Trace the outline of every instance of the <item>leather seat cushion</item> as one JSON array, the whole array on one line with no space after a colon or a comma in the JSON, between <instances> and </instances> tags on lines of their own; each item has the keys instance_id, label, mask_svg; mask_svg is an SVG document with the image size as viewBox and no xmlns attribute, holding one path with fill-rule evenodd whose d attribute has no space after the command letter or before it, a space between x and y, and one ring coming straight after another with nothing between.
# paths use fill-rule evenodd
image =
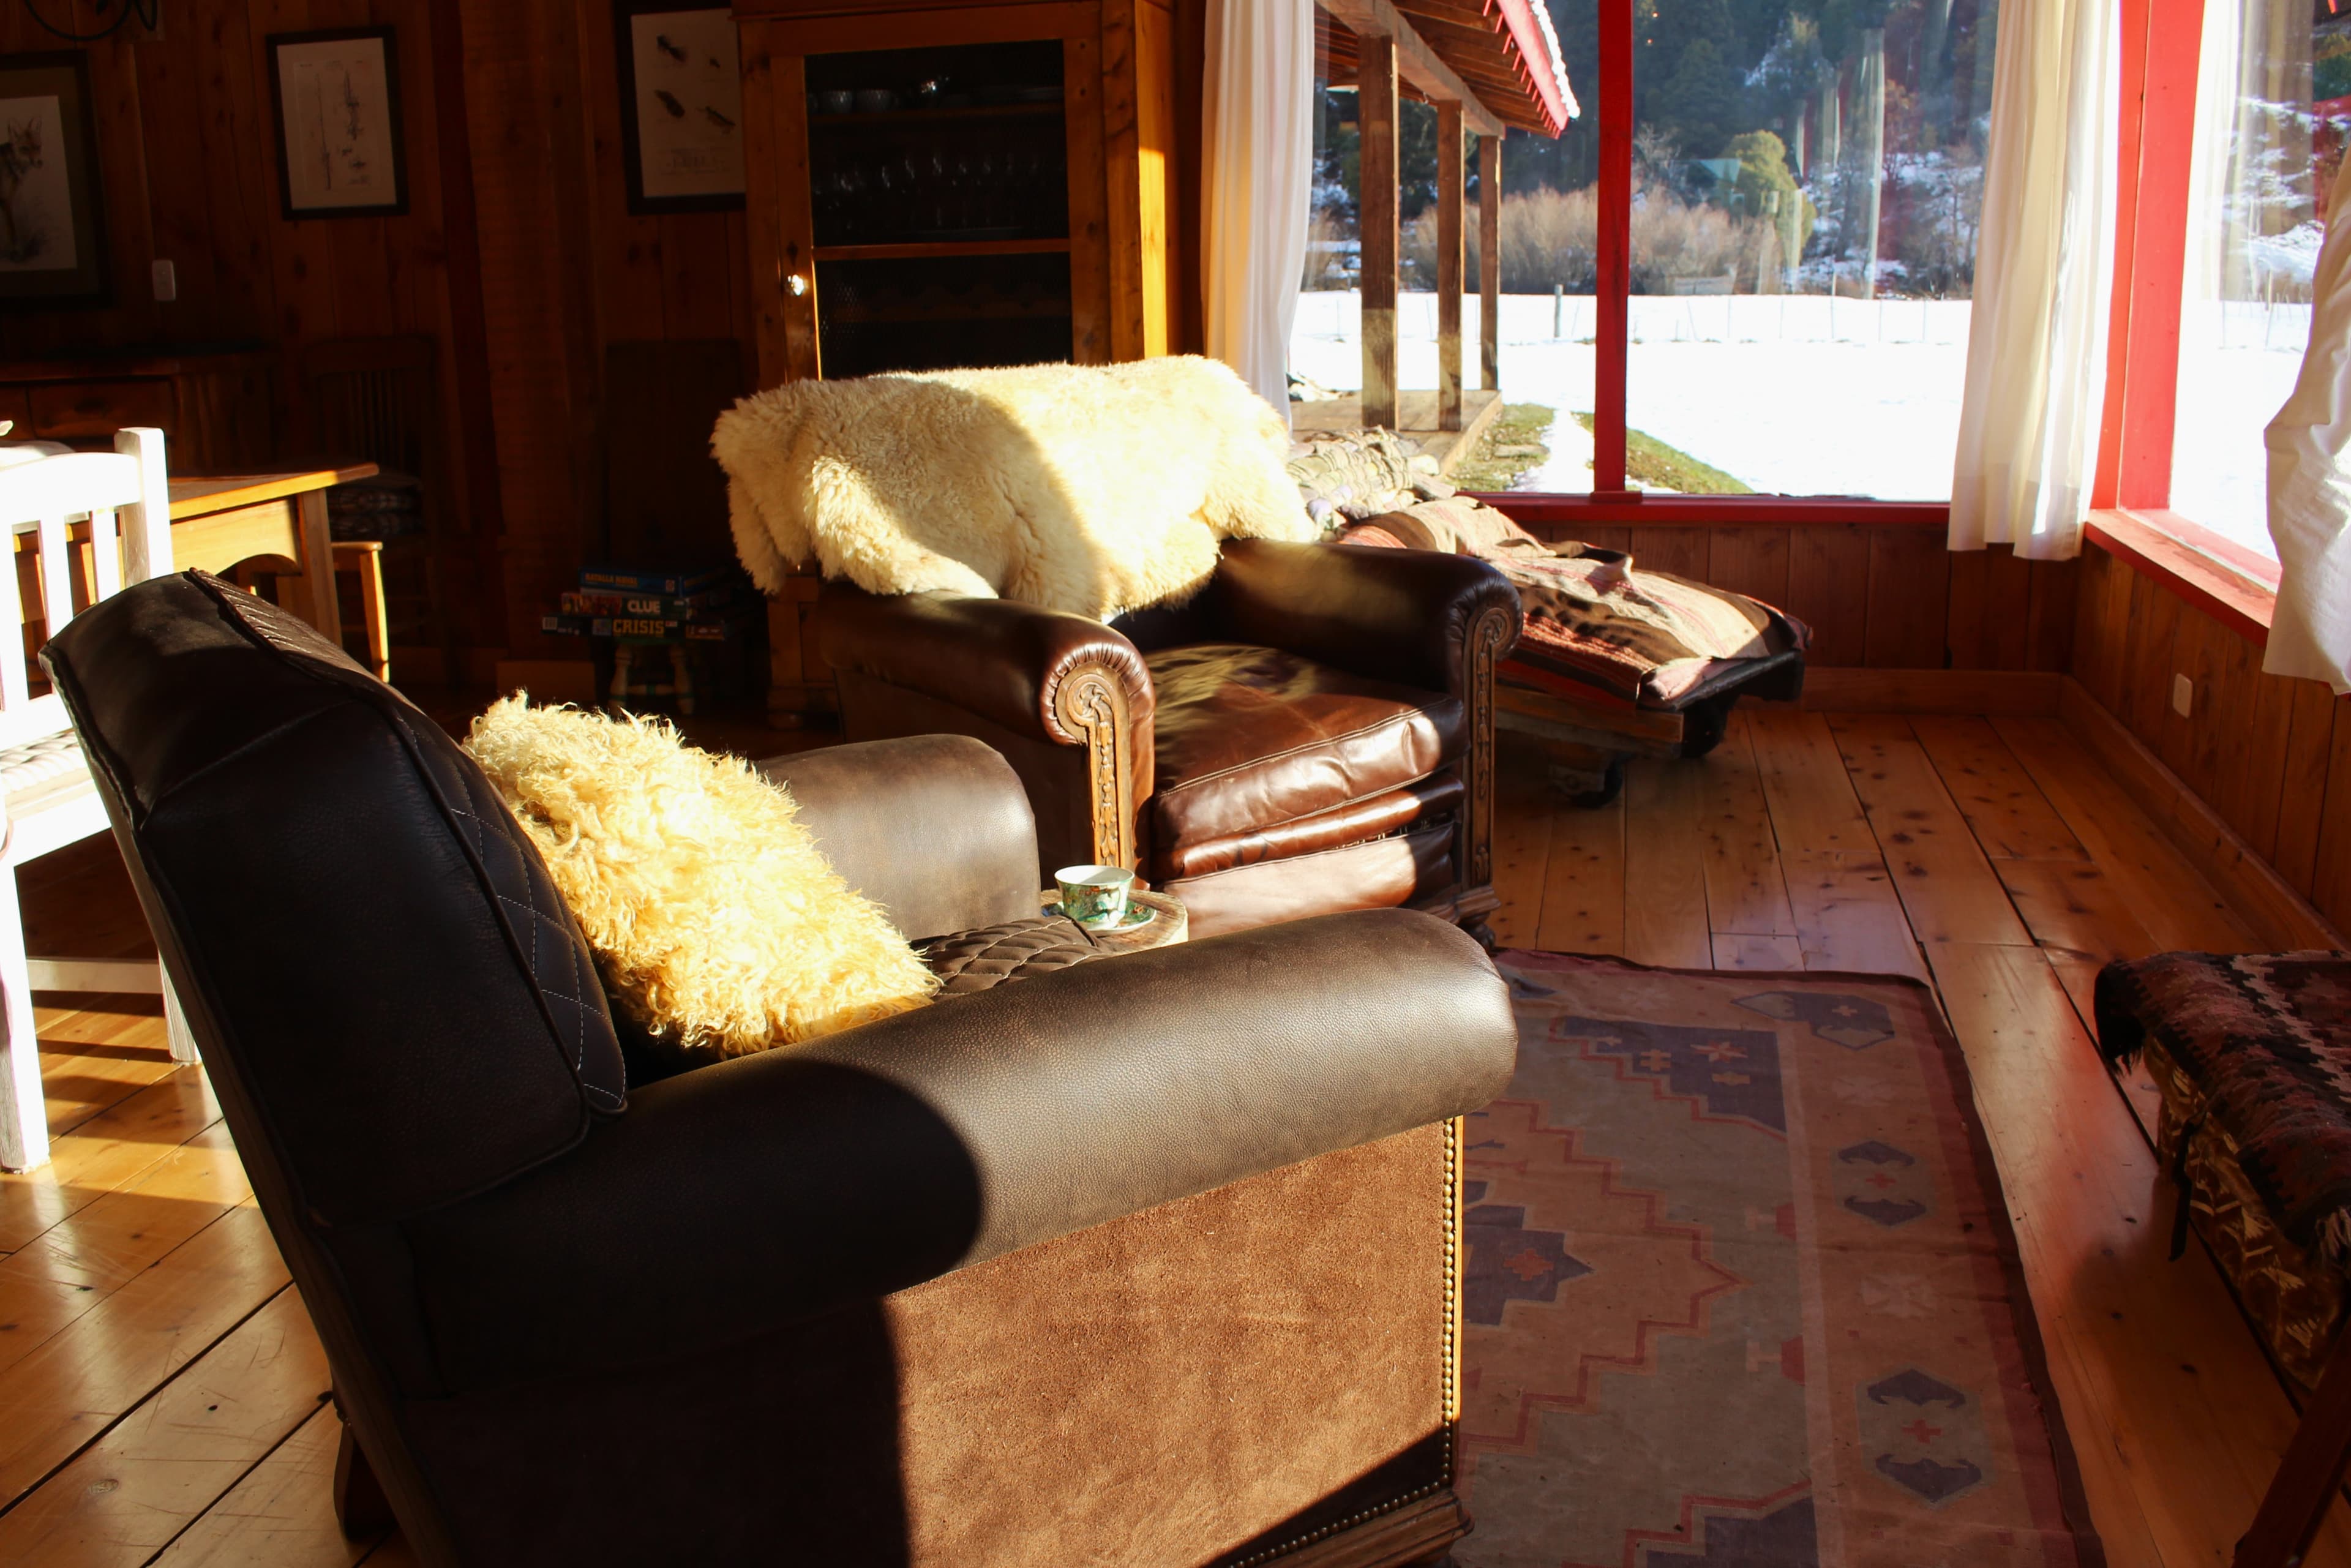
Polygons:
<instances>
[{"instance_id":1,"label":"leather seat cushion","mask_svg":"<svg viewBox=\"0 0 2351 1568\"><path fill-rule=\"evenodd\" d=\"M1003 984L1057 971L1104 955L1081 928L1063 916L1033 916L934 938L915 945L917 954L941 980L941 997L987 990Z\"/></svg>"},{"instance_id":2,"label":"leather seat cushion","mask_svg":"<svg viewBox=\"0 0 2351 1568\"><path fill-rule=\"evenodd\" d=\"M1277 649L1231 643L1199 643L1146 654L1156 695L1153 819L1155 852L1278 826L1399 789L1431 773L1463 752L1465 728L1462 705L1451 696L1361 677Z\"/></svg>"},{"instance_id":3,"label":"leather seat cushion","mask_svg":"<svg viewBox=\"0 0 2351 1568\"><path fill-rule=\"evenodd\" d=\"M1186 844L1155 847L1151 861L1152 876L1160 881L1200 876L1241 866L1305 855L1379 837L1458 811L1467 794L1458 772L1449 767L1399 789L1388 791L1310 817L1223 838L1197 840Z\"/></svg>"}]
</instances>

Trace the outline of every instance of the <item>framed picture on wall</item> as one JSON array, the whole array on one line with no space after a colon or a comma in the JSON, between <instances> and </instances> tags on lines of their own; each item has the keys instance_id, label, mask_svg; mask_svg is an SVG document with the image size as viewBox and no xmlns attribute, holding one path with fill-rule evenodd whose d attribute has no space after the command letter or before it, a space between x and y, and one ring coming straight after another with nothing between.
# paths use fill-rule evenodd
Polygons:
<instances>
[{"instance_id":1,"label":"framed picture on wall","mask_svg":"<svg viewBox=\"0 0 2351 1568\"><path fill-rule=\"evenodd\" d=\"M283 215L288 219L401 215L407 205L394 28L383 26L271 35L265 38L279 163Z\"/></svg>"},{"instance_id":2,"label":"framed picture on wall","mask_svg":"<svg viewBox=\"0 0 2351 1568\"><path fill-rule=\"evenodd\" d=\"M87 56L77 51L0 57L0 303L57 304L99 302L108 297L110 281Z\"/></svg>"},{"instance_id":3,"label":"framed picture on wall","mask_svg":"<svg viewBox=\"0 0 2351 1568\"><path fill-rule=\"evenodd\" d=\"M630 211L642 214L681 211L739 209L746 188L738 41L729 8L669 0L614 0L624 164Z\"/></svg>"}]
</instances>

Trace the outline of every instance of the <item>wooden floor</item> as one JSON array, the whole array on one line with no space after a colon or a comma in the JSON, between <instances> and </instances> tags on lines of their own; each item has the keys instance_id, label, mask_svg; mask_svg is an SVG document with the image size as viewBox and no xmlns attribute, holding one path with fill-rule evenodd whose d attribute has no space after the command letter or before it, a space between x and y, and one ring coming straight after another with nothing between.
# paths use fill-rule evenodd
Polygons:
<instances>
[{"instance_id":1,"label":"wooden floor","mask_svg":"<svg viewBox=\"0 0 2351 1568\"><path fill-rule=\"evenodd\" d=\"M1497 929L1508 943L1682 967L1902 972L1935 982L1968 1053L2011 1203L2064 1415L2113 1564L2224 1564L2291 1430L2292 1410L2204 1252L2165 1261L2170 1203L2131 1101L2098 1066L2085 1023L2090 977L2106 957L2178 947L2225 950L2251 946L2245 927L2056 721L1838 716L1743 711L1716 755L1698 764L1636 764L1616 806L1582 812L1551 801L1535 768L1513 758L1501 794ZM253 1203L201 1070L171 1064L152 1003L81 998L39 1014L55 1163L38 1174L0 1177L0 1563L10 1564L399 1564L411 1560L398 1539L344 1542L327 1506L335 1434L323 1355ZM101 839L29 867L23 885L37 950L136 951L143 935L110 847ZM2339 1505L2312 1563L2351 1568L2351 1530Z\"/></svg>"}]
</instances>

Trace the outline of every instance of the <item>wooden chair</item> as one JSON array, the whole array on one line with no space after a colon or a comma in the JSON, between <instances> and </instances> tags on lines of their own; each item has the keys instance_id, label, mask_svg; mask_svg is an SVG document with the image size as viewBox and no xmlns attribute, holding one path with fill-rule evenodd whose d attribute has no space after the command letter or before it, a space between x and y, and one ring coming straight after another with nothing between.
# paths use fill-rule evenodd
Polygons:
<instances>
[{"instance_id":1,"label":"wooden chair","mask_svg":"<svg viewBox=\"0 0 2351 1568\"><path fill-rule=\"evenodd\" d=\"M32 998L35 989L161 994L174 1061L195 1061L193 1040L157 963L27 956L15 875L17 866L77 841L109 831L109 820L63 706L33 657L33 640L21 634L0 651L0 1168L29 1169L47 1160L47 1139ZM37 563L38 603L24 605L16 570L0 570L0 626L41 625L43 642L74 616L78 599L95 604L131 582L170 572L172 567L163 434L159 429L131 428L118 433L115 452L47 455L0 468L0 521L13 536L30 536ZM78 596L72 535L78 521L88 528L87 577Z\"/></svg>"}]
</instances>

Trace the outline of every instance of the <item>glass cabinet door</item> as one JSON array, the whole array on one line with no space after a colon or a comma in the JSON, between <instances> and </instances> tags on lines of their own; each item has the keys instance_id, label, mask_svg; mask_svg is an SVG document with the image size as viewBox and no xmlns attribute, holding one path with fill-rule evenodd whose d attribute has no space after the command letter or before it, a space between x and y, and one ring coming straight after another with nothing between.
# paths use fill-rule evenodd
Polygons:
<instances>
[{"instance_id":1,"label":"glass cabinet door","mask_svg":"<svg viewBox=\"0 0 2351 1568\"><path fill-rule=\"evenodd\" d=\"M820 363L828 380L895 371L1068 361L1072 352L1069 180L1061 43L1049 40L810 55L806 62L810 209L814 225Z\"/></svg>"}]
</instances>

